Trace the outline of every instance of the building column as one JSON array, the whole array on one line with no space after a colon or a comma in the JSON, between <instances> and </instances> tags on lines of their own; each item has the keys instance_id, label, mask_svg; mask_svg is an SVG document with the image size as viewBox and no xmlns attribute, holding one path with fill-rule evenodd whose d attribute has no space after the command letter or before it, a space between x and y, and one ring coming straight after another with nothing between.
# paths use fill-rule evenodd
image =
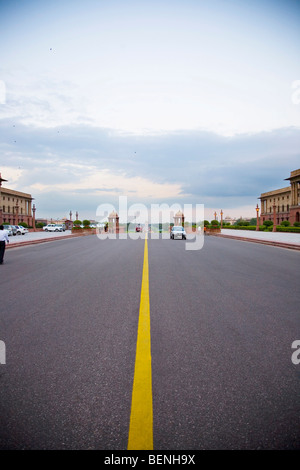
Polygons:
<instances>
[{"instance_id":1,"label":"building column","mask_svg":"<svg viewBox=\"0 0 300 470\"><path fill-rule=\"evenodd\" d=\"M16 206L16 210L15 217L16 225L20 224L19 223L19 206L17 201Z\"/></svg>"},{"instance_id":2,"label":"building column","mask_svg":"<svg viewBox=\"0 0 300 470\"><path fill-rule=\"evenodd\" d=\"M271 231L276 232L276 206L274 202L273 209L273 230Z\"/></svg>"}]
</instances>

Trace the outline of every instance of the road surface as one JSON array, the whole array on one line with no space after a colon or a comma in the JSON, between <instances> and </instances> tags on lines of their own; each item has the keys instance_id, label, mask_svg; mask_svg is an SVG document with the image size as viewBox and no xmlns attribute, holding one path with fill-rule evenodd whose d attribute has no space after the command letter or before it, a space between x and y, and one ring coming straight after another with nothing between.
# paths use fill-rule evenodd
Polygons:
<instances>
[{"instance_id":1,"label":"road surface","mask_svg":"<svg viewBox=\"0 0 300 470\"><path fill-rule=\"evenodd\" d=\"M300 449L300 409L299 388L300 366L292 363L292 342L300 338L299 305L300 252L216 237L206 237L202 251L185 251L185 241L148 240L149 260L149 286L151 332L153 421L153 446L155 450L222 449ZM94 235L7 250L1 270L0 340L6 344L6 364L0 364L0 449L88 449L123 450L127 448L140 306L145 240L100 240Z\"/></svg>"}]
</instances>

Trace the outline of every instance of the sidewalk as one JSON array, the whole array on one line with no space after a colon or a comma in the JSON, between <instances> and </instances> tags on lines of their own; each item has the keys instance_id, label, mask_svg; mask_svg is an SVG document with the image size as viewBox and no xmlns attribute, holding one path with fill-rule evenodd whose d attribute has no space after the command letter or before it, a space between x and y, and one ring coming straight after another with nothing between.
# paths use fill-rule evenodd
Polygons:
<instances>
[{"instance_id":1,"label":"sidewalk","mask_svg":"<svg viewBox=\"0 0 300 470\"><path fill-rule=\"evenodd\" d=\"M9 244L6 245L6 249L22 246L41 243L54 241L63 239L73 238L84 235L75 233L72 234L70 230L63 232L44 232L46 231L30 232L23 235L9 236Z\"/></svg>"},{"instance_id":2,"label":"sidewalk","mask_svg":"<svg viewBox=\"0 0 300 470\"><path fill-rule=\"evenodd\" d=\"M300 250L300 233L269 232L265 232L244 230L240 230L222 229L221 234L217 234L213 236L218 236L236 239L243 241L249 241L257 243L261 243L276 246L293 249Z\"/></svg>"}]
</instances>

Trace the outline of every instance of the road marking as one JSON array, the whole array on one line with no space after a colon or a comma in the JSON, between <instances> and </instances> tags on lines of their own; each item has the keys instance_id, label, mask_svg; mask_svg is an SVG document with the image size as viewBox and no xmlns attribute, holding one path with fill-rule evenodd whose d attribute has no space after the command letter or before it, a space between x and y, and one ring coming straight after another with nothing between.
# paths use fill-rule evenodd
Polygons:
<instances>
[{"instance_id":1,"label":"road marking","mask_svg":"<svg viewBox=\"0 0 300 470\"><path fill-rule=\"evenodd\" d=\"M143 268L141 292L139 316L137 340L135 366L133 386L128 443L128 450L153 450L153 416L152 393L151 347L150 324L149 278L147 235L145 239Z\"/></svg>"}]
</instances>

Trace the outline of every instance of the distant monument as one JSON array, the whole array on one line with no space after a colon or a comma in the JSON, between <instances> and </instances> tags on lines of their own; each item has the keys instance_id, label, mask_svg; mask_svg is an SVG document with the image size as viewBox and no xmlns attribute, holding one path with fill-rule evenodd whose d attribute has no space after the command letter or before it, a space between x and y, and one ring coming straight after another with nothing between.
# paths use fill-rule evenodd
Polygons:
<instances>
[{"instance_id":1,"label":"distant monument","mask_svg":"<svg viewBox=\"0 0 300 470\"><path fill-rule=\"evenodd\" d=\"M119 218L118 214L114 211L108 216L108 232L111 233L119 233Z\"/></svg>"},{"instance_id":2,"label":"distant monument","mask_svg":"<svg viewBox=\"0 0 300 470\"><path fill-rule=\"evenodd\" d=\"M174 218L174 225L177 226L182 226L182 227L184 226L184 222L185 218L183 212L179 210L175 215Z\"/></svg>"}]
</instances>

